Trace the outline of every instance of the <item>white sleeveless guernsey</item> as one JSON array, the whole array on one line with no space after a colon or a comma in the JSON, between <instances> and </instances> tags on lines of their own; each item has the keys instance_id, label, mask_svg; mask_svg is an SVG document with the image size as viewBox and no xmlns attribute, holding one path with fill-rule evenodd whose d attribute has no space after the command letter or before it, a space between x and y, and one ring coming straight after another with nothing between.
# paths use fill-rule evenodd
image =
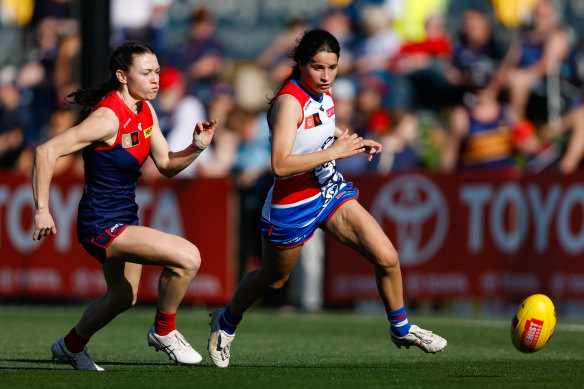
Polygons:
<instances>
[{"instance_id":1,"label":"white sleeveless guernsey","mask_svg":"<svg viewBox=\"0 0 584 389\"><path fill-rule=\"evenodd\" d=\"M309 171L292 176L276 179L266 198L262 211L262 217L272 224L283 227L301 228L313 222L324 209L332 197L344 187L345 183L342 176L336 169L335 161L330 161ZM301 123L298 127L292 151L293 155L311 153L331 147L334 141L335 127L335 121L334 102L330 93L323 94L320 100L315 99L294 80L290 80L279 92L276 98L283 94L289 94L298 100L303 110L303 115ZM271 111L271 106L268 112L268 118Z\"/></svg>"}]
</instances>

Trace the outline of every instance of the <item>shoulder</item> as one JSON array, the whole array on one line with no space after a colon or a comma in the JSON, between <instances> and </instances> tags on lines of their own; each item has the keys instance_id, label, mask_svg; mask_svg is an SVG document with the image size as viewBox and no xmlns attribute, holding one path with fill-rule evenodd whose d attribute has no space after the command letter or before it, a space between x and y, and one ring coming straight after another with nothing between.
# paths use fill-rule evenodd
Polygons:
<instances>
[{"instance_id":1,"label":"shoulder","mask_svg":"<svg viewBox=\"0 0 584 389\"><path fill-rule=\"evenodd\" d=\"M294 96L289 94L280 94L274 101L270 110L271 114L283 112L289 112L287 113L296 112L301 112L302 108L301 102Z\"/></svg>"},{"instance_id":2,"label":"shoulder","mask_svg":"<svg viewBox=\"0 0 584 389\"><path fill-rule=\"evenodd\" d=\"M303 114L301 103L295 97L289 94L280 94L273 102L268 112L268 123L272 126L277 121L282 119L294 121L299 124L302 120Z\"/></svg>"},{"instance_id":3,"label":"shoulder","mask_svg":"<svg viewBox=\"0 0 584 389\"><path fill-rule=\"evenodd\" d=\"M119 125L119 119L117 115L111 107L104 106L100 106L95 109L85 120L97 121L101 121L105 126L114 126L117 128Z\"/></svg>"}]
</instances>

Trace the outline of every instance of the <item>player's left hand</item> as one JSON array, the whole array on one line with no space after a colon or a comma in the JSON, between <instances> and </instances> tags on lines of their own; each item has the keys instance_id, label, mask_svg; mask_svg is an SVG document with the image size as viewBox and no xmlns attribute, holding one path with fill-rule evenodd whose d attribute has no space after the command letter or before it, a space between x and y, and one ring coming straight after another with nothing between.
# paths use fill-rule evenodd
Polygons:
<instances>
[{"instance_id":1,"label":"player's left hand","mask_svg":"<svg viewBox=\"0 0 584 389\"><path fill-rule=\"evenodd\" d=\"M378 142L371 140L365 139L364 142L365 143L364 148L364 153L370 154L369 155L368 161L371 162L373 157L373 155L380 153L382 150L382 145Z\"/></svg>"},{"instance_id":2,"label":"player's left hand","mask_svg":"<svg viewBox=\"0 0 584 389\"><path fill-rule=\"evenodd\" d=\"M36 209L34 216L34 221L35 229L33 235L33 240L37 241L44 237L57 234L57 231L54 220L48 209Z\"/></svg>"},{"instance_id":3,"label":"player's left hand","mask_svg":"<svg viewBox=\"0 0 584 389\"><path fill-rule=\"evenodd\" d=\"M218 119L214 119L207 122L198 122L195 127L193 135L193 144L201 151L205 149L210 144L213 137L218 124Z\"/></svg>"}]
</instances>

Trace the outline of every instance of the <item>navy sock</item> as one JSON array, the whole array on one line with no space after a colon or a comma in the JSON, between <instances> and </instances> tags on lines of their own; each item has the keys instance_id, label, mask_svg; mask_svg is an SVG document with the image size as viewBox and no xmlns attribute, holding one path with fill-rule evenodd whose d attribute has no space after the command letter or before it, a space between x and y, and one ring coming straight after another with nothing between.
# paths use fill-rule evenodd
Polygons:
<instances>
[{"instance_id":1,"label":"navy sock","mask_svg":"<svg viewBox=\"0 0 584 389\"><path fill-rule=\"evenodd\" d=\"M405 309L405 305L401 308L393 311L387 309L387 316L390 323L390 330L392 334L399 337L403 337L408 333L411 326L408 321L407 316Z\"/></svg>"},{"instance_id":2,"label":"navy sock","mask_svg":"<svg viewBox=\"0 0 584 389\"><path fill-rule=\"evenodd\" d=\"M220 318L219 323L220 328L224 331L230 335L233 335L238 325L242 319L242 316L238 317L234 316L230 309L230 306L228 305Z\"/></svg>"}]
</instances>

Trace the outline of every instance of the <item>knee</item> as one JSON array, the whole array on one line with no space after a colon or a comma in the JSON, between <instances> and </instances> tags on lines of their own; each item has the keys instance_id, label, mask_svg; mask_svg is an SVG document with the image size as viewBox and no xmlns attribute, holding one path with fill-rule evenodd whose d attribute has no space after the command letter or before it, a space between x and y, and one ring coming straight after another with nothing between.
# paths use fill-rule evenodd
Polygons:
<instances>
[{"instance_id":1,"label":"knee","mask_svg":"<svg viewBox=\"0 0 584 389\"><path fill-rule=\"evenodd\" d=\"M196 246L194 246L188 251L187 256L186 264L187 262L186 270L190 273L192 273L194 278L200 267L201 263L201 257L200 252Z\"/></svg>"},{"instance_id":2,"label":"knee","mask_svg":"<svg viewBox=\"0 0 584 389\"><path fill-rule=\"evenodd\" d=\"M282 277L279 279L269 284L269 288L273 290L276 290L280 289L284 286L287 281L289 277L287 274L286 276Z\"/></svg>"},{"instance_id":3,"label":"knee","mask_svg":"<svg viewBox=\"0 0 584 389\"><path fill-rule=\"evenodd\" d=\"M191 279L195 277L200 267L201 263L201 257L200 252L196 246L192 245L187 245L190 247L186 247L182 250L181 255L180 268L174 270L182 277L190 277Z\"/></svg>"},{"instance_id":4,"label":"knee","mask_svg":"<svg viewBox=\"0 0 584 389\"><path fill-rule=\"evenodd\" d=\"M389 245L381 248L377 256L377 260L376 265L378 268L383 269L387 274L394 271L399 270L399 260L397 252L393 246Z\"/></svg>"},{"instance_id":5,"label":"knee","mask_svg":"<svg viewBox=\"0 0 584 389\"><path fill-rule=\"evenodd\" d=\"M277 290L282 288L285 284L289 278L289 274L272 274L268 275L264 275L264 277L261 277L265 280L264 282L268 287L269 289L273 290Z\"/></svg>"},{"instance_id":6,"label":"knee","mask_svg":"<svg viewBox=\"0 0 584 389\"><path fill-rule=\"evenodd\" d=\"M137 300L137 288L135 291L132 287L129 287L118 290L112 291L108 291L109 306L119 313L123 312L131 308L136 304Z\"/></svg>"}]
</instances>

